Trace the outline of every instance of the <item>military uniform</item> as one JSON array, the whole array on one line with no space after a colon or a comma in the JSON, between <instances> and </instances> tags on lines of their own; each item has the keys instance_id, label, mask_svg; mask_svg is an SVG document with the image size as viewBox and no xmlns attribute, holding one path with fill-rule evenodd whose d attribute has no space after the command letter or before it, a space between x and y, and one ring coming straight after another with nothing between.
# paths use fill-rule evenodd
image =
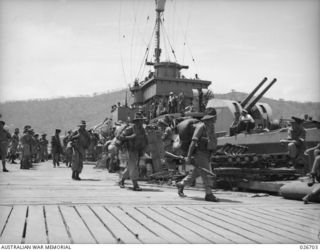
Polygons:
<instances>
[{"instance_id":1,"label":"military uniform","mask_svg":"<svg viewBox=\"0 0 320 251\"><path fill-rule=\"evenodd\" d=\"M71 138L72 132L70 129L68 132L68 135L65 136L63 140L63 145L65 157L65 162L67 167L71 167L72 159L72 146L71 142L72 140Z\"/></svg>"},{"instance_id":2,"label":"military uniform","mask_svg":"<svg viewBox=\"0 0 320 251\"><path fill-rule=\"evenodd\" d=\"M161 118L158 122L161 129L162 129L163 133L161 138L163 142L164 150L164 151L171 152L169 153L173 152L173 139L172 141L173 133L171 127L162 119ZM176 166L175 162L174 161L171 157L165 156L164 161L169 170L174 170Z\"/></svg>"},{"instance_id":3,"label":"military uniform","mask_svg":"<svg viewBox=\"0 0 320 251\"><path fill-rule=\"evenodd\" d=\"M0 154L2 162L3 170L5 172L9 171L6 168L6 159L8 151L8 147L11 137L10 133L6 130L4 128L5 123L4 121L0 121Z\"/></svg>"},{"instance_id":4,"label":"military uniform","mask_svg":"<svg viewBox=\"0 0 320 251\"><path fill-rule=\"evenodd\" d=\"M40 145L39 134L35 134L33 138L34 144L32 151L33 149L33 158L35 163L39 163L40 161Z\"/></svg>"},{"instance_id":5,"label":"military uniform","mask_svg":"<svg viewBox=\"0 0 320 251\"><path fill-rule=\"evenodd\" d=\"M306 195L303 199L303 201L305 204L309 203L310 199L311 201L315 200L315 201L319 200L320 196L320 187L317 186L312 186L314 185L316 181L320 182L320 142L318 145L313 148L311 148L313 151L314 156L314 160L312 168L310 174L311 181L308 184L308 186L313 187L313 188L310 193ZM307 152L309 150L308 148Z\"/></svg>"},{"instance_id":6,"label":"military uniform","mask_svg":"<svg viewBox=\"0 0 320 251\"><path fill-rule=\"evenodd\" d=\"M212 110L209 115L204 116L201 123L194 124L195 128L192 138L192 143L190 144L187 159L188 162L193 155L193 163L192 163L195 167L192 172L179 183L177 184L178 190L180 196L184 196L183 191L184 186L189 185L200 175L203 181L205 189L205 200L217 202L218 200L212 193L212 178L214 177L209 177L207 173L196 167L199 167L210 171L210 156L212 152L216 150L217 146L217 139L215 135L213 120L216 116L216 111ZM210 126L206 123L210 120Z\"/></svg>"},{"instance_id":7,"label":"military uniform","mask_svg":"<svg viewBox=\"0 0 320 251\"><path fill-rule=\"evenodd\" d=\"M56 129L56 131L55 135L51 137L51 151L53 162L54 167L58 166L60 165L59 160L60 162L60 155L63 152L60 139L59 134L61 131L62 130Z\"/></svg>"},{"instance_id":8,"label":"military uniform","mask_svg":"<svg viewBox=\"0 0 320 251\"><path fill-rule=\"evenodd\" d=\"M16 128L14 134L12 135L10 151L10 157L11 163L16 164L15 160L17 155L17 152L20 138L19 140L19 130L20 129Z\"/></svg>"},{"instance_id":9,"label":"military uniform","mask_svg":"<svg viewBox=\"0 0 320 251\"><path fill-rule=\"evenodd\" d=\"M42 134L42 138L40 140L40 160L43 161L47 161L48 159L48 143L49 143L47 139L46 138L46 134Z\"/></svg>"},{"instance_id":10,"label":"military uniform","mask_svg":"<svg viewBox=\"0 0 320 251\"><path fill-rule=\"evenodd\" d=\"M145 149L147 145L147 138L145 130L142 124L144 119L142 115L138 113L133 120L133 124L127 127L124 133L125 137L128 141L128 160L127 167L124 172L122 178L120 182L120 187L124 187L124 182L130 175L133 185L133 190L137 191L141 191L141 189L138 185L137 181L139 177L139 160L144 154Z\"/></svg>"},{"instance_id":11,"label":"military uniform","mask_svg":"<svg viewBox=\"0 0 320 251\"><path fill-rule=\"evenodd\" d=\"M303 165L305 169L308 166L306 157L304 156L304 152L306 147L305 143L306 135L306 131L303 127L302 122L303 124L303 120L300 119L295 117L292 117L295 121L291 128L289 129L288 136L288 140L293 141L288 144L288 147L289 155L293 162L293 165L297 168L301 167L301 165Z\"/></svg>"},{"instance_id":12,"label":"military uniform","mask_svg":"<svg viewBox=\"0 0 320 251\"><path fill-rule=\"evenodd\" d=\"M73 133L71 137L72 139L73 152L72 159L72 179L79 180L80 180L79 174L82 172L83 166L83 162L85 158L86 150L88 147L90 143L90 137L89 133L85 130L85 125L86 127L85 121L82 121L82 124L81 124L79 129Z\"/></svg>"},{"instance_id":13,"label":"military uniform","mask_svg":"<svg viewBox=\"0 0 320 251\"><path fill-rule=\"evenodd\" d=\"M22 146L21 153L22 156L21 157L20 168L23 169L28 169L32 167L32 148L33 142L32 133L31 129L27 126L24 128L24 132L23 135L20 140Z\"/></svg>"}]
</instances>

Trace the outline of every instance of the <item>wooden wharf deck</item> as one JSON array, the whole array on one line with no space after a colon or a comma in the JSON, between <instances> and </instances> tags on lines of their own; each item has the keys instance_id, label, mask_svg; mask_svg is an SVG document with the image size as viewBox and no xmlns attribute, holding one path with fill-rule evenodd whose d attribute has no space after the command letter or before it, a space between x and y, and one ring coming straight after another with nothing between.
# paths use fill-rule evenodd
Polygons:
<instances>
[{"instance_id":1,"label":"wooden wharf deck","mask_svg":"<svg viewBox=\"0 0 320 251\"><path fill-rule=\"evenodd\" d=\"M0 243L43 243L70 243L79 244L90 243L94 244L133 243L220 243L224 244L243 243L272 243L277 244L320 243L320 204L311 204L305 205L299 201L287 200L277 196L254 197L252 193L234 192L218 190L214 193L222 200L218 203L211 203L203 200L204 192L200 189L186 189L187 198L179 198L175 188L155 185L144 182L140 182L143 191L135 192L130 189L130 181L126 182L128 188L120 189L116 184L118 178L116 174L109 174L106 170L94 169L92 165L85 165L82 175L83 181L71 181L71 170L65 167L53 168L50 162L35 165L31 170L20 170L18 165L8 165L9 173L0 173Z\"/></svg>"}]
</instances>

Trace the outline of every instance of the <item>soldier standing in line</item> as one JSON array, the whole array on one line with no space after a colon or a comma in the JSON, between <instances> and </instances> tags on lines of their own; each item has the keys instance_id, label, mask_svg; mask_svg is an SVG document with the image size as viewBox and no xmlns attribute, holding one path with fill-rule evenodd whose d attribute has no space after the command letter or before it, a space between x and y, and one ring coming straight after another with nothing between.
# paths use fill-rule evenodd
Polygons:
<instances>
[{"instance_id":1,"label":"soldier standing in line","mask_svg":"<svg viewBox=\"0 0 320 251\"><path fill-rule=\"evenodd\" d=\"M11 161L12 164L18 164L15 161L17 154L18 147L19 143L19 128L15 128L14 134L12 136L10 151L10 157L9 157Z\"/></svg>"},{"instance_id":2,"label":"soldier standing in line","mask_svg":"<svg viewBox=\"0 0 320 251\"><path fill-rule=\"evenodd\" d=\"M20 169L28 169L32 167L32 148L33 142L31 126L27 125L24 128L23 135L20 140L22 147L21 156L22 154L20 165Z\"/></svg>"},{"instance_id":3,"label":"soldier standing in line","mask_svg":"<svg viewBox=\"0 0 320 251\"><path fill-rule=\"evenodd\" d=\"M72 145L72 130L70 130L69 129L68 134L63 140L63 142L65 150L65 162L67 167L71 167L72 161L72 152L73 154Z\"/></svg>"},{"instance_id":4,"label":"soldier standing in line","mask_svg":"<svg viewBox=\"0 0 320 251\"><path fill-rule=\"evenodd\" d=\"M33 154L34 156L34 163L39 163L40 161L40 144L39 135L40 134L36 133L33 138L34 140Z\"/></svg>"},{"instance_id":5,"label":"soldier standing in line","mask_svg":"<svg viewBox=\"0 0 320 251\"><path fill-rule=\"evenodd\" d=\"M191 182L195 180L196 177L200 175L203 181L205 188L205 201L218 202L219 200L213 195L211 185L211 178L203 171L196 166L203 168L210 171L210 157L212 152L216 151L217 145L217 139L215 133L215 129L214 124L216 121L216 109L210 109L207 113L201 120L202 122L195 124L195 129L193 134L191 143L188 150L187 156L185 159L186 164L191 164L191 159L193 156L193 165L195 166L191 174L184 178L181 182L177 183L178 193L181 197L185 196L183 192L184 186L191 184Z\"/></svg>"},{"instance_id":6,"label":"soldier standing in line","mask_svg":"<svg viewBox=\"0 0 320 251\"><path fill-rule=\"evenodd\" d=\"M142 191L138 184L139 170L139 163L140 157L144 156L145 149L147 146L147 138L145 130L143 126L143 123L145 120L141 113L136 113L133 120L133 124L126 128L124 135L125 138L128 142L128 147L129 157L126 170L125 170L119 183L120 188L124 188L124 184L126 179L130 176L133 184L133 191Z\"/></svg>"},{"instance_id":7,"label":"soldier standing in line","mask_svg":"<svg viewBox=\"0 0 320 251\"><path fill-rule=\"evenodd\" d=\"M79 126L79 129L73 133L71 137L72 139L73 154L72 157L72 179L77 180L81 180L80 176L78 175L82 172L83 166L83 162L85 157L86 151L90 144L90 136L88 132L86 130L86 122L84 121L83 120Z\"/></svg>"},{"instance_id":8,"label":"soldier standing in line","mask_svg":"<svg viewBox=\"0 0 320 251\"><path fill-rule=\"evenodd\" d=\"M51 151L53 162L53 167L60 166L59 159L60 161L60 154L62 154L63 150L61 144L60 137L59 135L61 131L60 129L56 129L55 131L55 135L51 137Z\"/></svg>"},{"instance_id":9,"label":"soldier standing in line","mask_svg":"<svg viewBox=\"0 0 320 251\"><path fill-rule=\"evenodd\" d=\"M40 144L40 161L43 162L48 160L48 143L49 143L47 139L46 138L47 133L46 135L45 133L41 135Z\"/></svg>"},{"instance_id":10,"label":"soldier standing in line","mask_svg":"<svg viewBox=\"0 0 320 251\"><path fill-rule=\"evenodd\" d=\"M8 172L8 170L6 168L6 159L8 151L8 147L11 137L10 133L5 129L4 130L5 123L4 121L0 121L0 153L2 162L3 172Z\"/></svg>"}]
</instances>

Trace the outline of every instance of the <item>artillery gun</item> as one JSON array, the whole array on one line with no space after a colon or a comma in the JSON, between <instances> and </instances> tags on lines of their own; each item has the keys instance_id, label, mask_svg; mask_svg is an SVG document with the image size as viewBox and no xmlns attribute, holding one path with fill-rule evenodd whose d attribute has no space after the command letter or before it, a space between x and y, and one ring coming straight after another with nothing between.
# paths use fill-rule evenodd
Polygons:
<instances>
[{"instance_id":1,"label":"artillery gun","mask_svg":"<svg viewBox=\"0 0 320 251\"><path fill-rule=\"evenodd\" d=\"M207 103L207 108L214 107L217 111L217 115L216 129L218 137L218 153L212 157L211 162L217 176L222 183L226 181L233 186L244 180L249 181L265 181L294 179L308 170L308 167L302 165L306 163L296 163L293 169L293 163L289 156L287 147L279 142L288 137L288 127L283 127L274 120L271 107L266 103L259 102L263 96L272 86L277 80L273 79L256 98L252 98L268 79L264 78L242 102L232 100L212 99ZM313 121L305 121L303 124L306 130L306 148L312 147L320 142L320 131L319 122ZM244 109L251 115L254 120L255 126L254 130L244 131L239 130L240 116ZM239 147L246 150L239 150Z\"/></svg>"}]
</instances>

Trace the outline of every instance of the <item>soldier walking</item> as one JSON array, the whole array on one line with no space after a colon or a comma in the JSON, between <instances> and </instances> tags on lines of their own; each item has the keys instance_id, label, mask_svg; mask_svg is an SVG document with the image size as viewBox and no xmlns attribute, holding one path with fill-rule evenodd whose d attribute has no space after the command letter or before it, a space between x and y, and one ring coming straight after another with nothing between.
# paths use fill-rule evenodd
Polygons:
<instances>
[{"instance_id":1,"label":"soldier walking","mask_svg":"<svg viewBox=\"0 0 320 251\"><path fill-rule=\"evenodd\" d=\"M55 135L51 137L51 151L53 162L53 167L60 166L59 159L60 161L60 154L62 154L62 148L59 133L60 135L61 130L60 129L56 129L55 131Z\"/></svg>"},{"instance_id":2,"label":"soldier walking","mask_svg":"<svg viewBox=\"0 0 320 251\"><path fill-rule=\"evenodd\" d=\"M12 136L11 143L10 152L9 161L10 159L12 164L18 164L15 162L16 156L17 158L17 153L19 142L19 128L15 128L15 130Z\"/></svg>"},{"instance_id":3,"label":"soldier walking","mask_svg":"<svg viewBox=\"0 0 320 251\"><path fill-rule=\"evenodd\" d=\"M215 129L214 124L216 121L216 110L211 108L203 118L202 118L200 123L194 124L195 128L194 132L192 136L192 140L190 145L188 149L187 156L185 159L186 164L190 164L193 156L193 160L192 164L195 166L191 174L184 178L181 182L177 183L178 191L179 196L183 197L184 196L183 190L186 185L190 185L195 179L196 177L200 175L203 181L205 188L205 201L218 202L219 200L213 195L211 185L211 179L208 174L201 170L200 168L210 171L210 164L209 159L212 152L216 150L217 146L217 139L215 135Z\"/></svg>"},{"instance_id":4,"label":"soldier walking","mask_svg":"<svg viewBox=\"0 0 320 251\"><path fill-rule=\"evenodd\" d=\"M82 172L83 166L83 162L85 157L86 149L89 147L90 143L90 136L89 134L86 130L86 122L84 121L83 120L79 126L79 129L73 133L71 137L72 139L73 154L72 157L72 179L77 180L81 180L80 176L78 175Z\"/></svg>"},{"instance_id":5,"label":"soldier walking","mask_svg":"<svg viewBox=\"0 0 320 251\"><path fill-rule=\"evenodd\" d=\"M147 138L145 130L143 127L143 123L145 120L141 113L136 113L131 125L127 127L124 134L125 138L128 142L128 147L129 157L126 170L125 170L119 183L119 186L124 189L125 181L129 176L131 178L133 185L133 191L142 191L138 184L139 172L139 163L140 157L144 156L145 149L147 145Z\"/></svg>"},{"instance_id":6,"label":"soldier walking","mask_svg":"<svg viewBox=\"0 0 320 251\"><path fill-rule=\"evenodd\" d=\"M4 130L5 123L4 121L0 121L0 153L2 162L3 172L8 172L8 170L6 168L6 159L8 151L8 147L11 137L10 133L5 129Z\"/></svg>"}]
</instances>

